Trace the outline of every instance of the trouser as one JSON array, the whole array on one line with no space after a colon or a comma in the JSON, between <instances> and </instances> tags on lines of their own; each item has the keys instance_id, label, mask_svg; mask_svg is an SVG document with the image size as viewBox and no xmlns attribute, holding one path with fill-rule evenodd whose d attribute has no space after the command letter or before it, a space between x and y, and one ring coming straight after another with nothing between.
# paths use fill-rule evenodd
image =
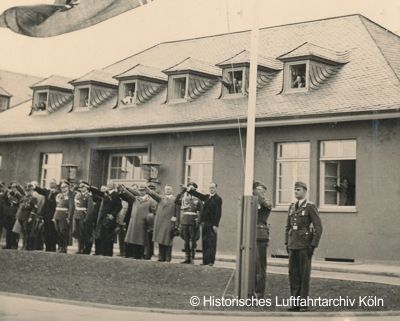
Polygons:
<instances>
[{"instance_id":1,"label":"trouser","mask_svg":"<svg viewBox=\"0 0 400 321\"><path fill-rule=\"evenodd\" d=\"M30 222L27 221L29 220L23 220L19 219L18 221L21 227L21 231L23 242L23 247L21 247L25 250L34 250L35 238L31 236L32 232L32 221Z\"/></svg>"},{"instance_id":2,"label":"trouser","mask_svg":"<svg viewBox=\"0 0 400 321\"><path fill-rule=\"evenodd\" d=\"M291 296L305 298L309 295L309 288L311 269L311 257L309 257L307 249L301 249L297 250L289 250L289 274L290 288Z\"/></svg>"},{"instance_id":3,"label":"trouser","mask_svg":"<svg viewBox=\"0 0 400 321\"><path fill-rule=\"evenodd\" d=\"M184 248L186 259L194 259L197 246L198 232L196 225L192 225L182 224L181 227L181 236L184 241Z\"/></svg>"},{"instance_id":4,"label":"trouser","mask_svg":"<svg viewBox=\"0 0 400 321\"><path fill-rule=\"evenodd\" d=\"M84 219L74 219L74 229L75 227L74 236L77 238L78 242L78 251L79 253L83 253L84 249L84 231L85 233L84 226L85 222Z\"/></svg>"},{"instance_id":5,"label":"trouser","mask_svg":"<svg viewBox=\"0 0 400 321\"><path fill-rule=\"evenodd\" d=\"M4 227L6 230L6 249L17 249L18 247L19 234L12 232L13 228L16 221L16 218L11 216L5 216L4 219Z\"/></svg>"},{"instance_id":6,"label":"trouser","mask_svg":"<svg viewBox=\"0 0 400 321\"><path fill-rule=\"evenodd\" d=\"M266 279L267 259L267 254L268 240L257 240L256 247L256 273L255 278L256 276L255 289L256 293L259 298L263 298L265 294Z\"/></svg>"},{"instance_id":7,"label":"trouser","mask_svg":"<svg viewBox=\"0 0 400 321\"><path fill-rule=\"evenodd\" d=\"M144 259L144 251L145 247L143 245L133 244L129 244L131 248L132 257L135 259Z\"/></svg>"},{"instance_id":8,"label":"trouser","mask_svg":"<svg viewBox=\"0 0 400 321\"><path fill-rule=\"evenodd\" d=\"M102 226L100 232L100 254L104 256L113 256L114 238L115 234L114 231L114 227L106 227Z\"/></svg>"},{"instance_id":9,"label":"trouser","mask_svg":"<svg viewBox=\"0 0 400 321\"><path fill-rule=\"evenodd\" d=\"M67 249L69 242L69 225L67 219L68 218L62 218L60 219L56 219L55 222L55 229L57 233L57 237L59 248L59 252L63 253L67 253Z\"/></svg>"},{"instance_id":10,"label":"trouser","mask_svg":"<svg viewBox=\"0 0 400 321\"><path fill-rule=\"evenodd\" d=\"M125 225L120 225L120 229L118 233L118 241L120 253L120 256L126 256L126 242L125 244L126 229Z\"/></svg>"},{"instance_id":11,"label":"trouser","mask_svg":"<svg viewBox=\"0 0 400 321\"><path fill-rule=\"evenodd\" d=\"M148 231L146 232L145 245L145 251L144 255L146 260L150 260L154 254L154 248L153 235L153 231Z\"/></svg>"},{"instance_id":12,"label":"trouser","mask_svg":"<svg viewBox=\"0 0 400 321\"><path fill-rule=\"evenodd\" d=\"M165 262L170 262L172 257L172 246L165 245L161 244L159 244L159 261Z\"/></svg>"},{"instance_id":13,"label":"trouser","mask_svg":"<svg viewBox=\"0 0 400 321\"><path fill-rule=\"evenodd\" d=\"M208 264L214 264L215 260L216 252L217 239L217 235L214 231L212 225L210 224L205 223L202 230L202 240L203 260L203 264L207 265Z\"/></svg>"},{"instance_id":14,"label":"trouser","mask_svg":"<svg viewBox=\"0 0 400 321\"><path fill-rule=\"evenodd\" d=\"M45 219L44 226L44 236L45 250L48 252L54 252L56 251L57 237L57 233L55 229L55 222L51 220L47 219Z\"/></svg>"},{"instance_id":15,"label":"trouser","mask_svg":"<svg viewBox=\"0 0 400 321\"><path fill-rule=\"evenodd\" d=\"M82 253L85 254L90 254L92 249L93 243L93 232L94 226L92 222L87 221L86 220L84 224L83 243L83 249Z\"/></svg>"}]
</instances>

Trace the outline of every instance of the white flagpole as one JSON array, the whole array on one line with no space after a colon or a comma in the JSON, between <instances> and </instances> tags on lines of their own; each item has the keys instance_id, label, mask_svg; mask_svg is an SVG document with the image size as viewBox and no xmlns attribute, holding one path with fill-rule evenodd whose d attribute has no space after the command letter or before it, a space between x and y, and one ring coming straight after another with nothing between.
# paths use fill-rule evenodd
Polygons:
<instances>
[{"instance_id":1,"label":"white flagpole","mask_svg":"<svg viewBox=\"0 0 400 321\"><path fill-rule=\"evenodd\" d=\"M248 100L247 123L246 148L243 203L241 209L243 215L239 218L238 247L236 279L237 277L236 288L237 295L242 298L247 298L253 296L255 289L255 275L256 225L257 199L252 196L254 175L255 134L256 101L257 87L258 46L259 40L259 0L252 0L252 25L250 51L249 95Z\"/></svg>"}]
</instances>

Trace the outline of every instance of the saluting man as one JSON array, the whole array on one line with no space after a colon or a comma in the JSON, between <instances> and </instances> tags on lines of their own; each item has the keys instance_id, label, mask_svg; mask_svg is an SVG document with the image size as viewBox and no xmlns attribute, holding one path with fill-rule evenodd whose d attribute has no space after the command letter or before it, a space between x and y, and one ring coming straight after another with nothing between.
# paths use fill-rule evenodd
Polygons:
<instances>
[{"instance_id":1,"label":"saluting man","mask_svg":"<svg viewBox=\"0 0 400 321\"><path fill-rule=\"evenodd\" d=\"M318 245L322 232L322 224L316 206L306 199L307 191L307 185L303 182L295 182L295 195L297 202L291 204L289 208L287 222L285 230L285 243L289 256L289 276L291 296L296 297L307 298L309 294L309 288L311 269L311 261L314 250ZM309 310L307 307L300 307L298 302L289 309L289 311ZM310 227L311 223L313 226L313 231Z\"/></svg>"}]
</instances>

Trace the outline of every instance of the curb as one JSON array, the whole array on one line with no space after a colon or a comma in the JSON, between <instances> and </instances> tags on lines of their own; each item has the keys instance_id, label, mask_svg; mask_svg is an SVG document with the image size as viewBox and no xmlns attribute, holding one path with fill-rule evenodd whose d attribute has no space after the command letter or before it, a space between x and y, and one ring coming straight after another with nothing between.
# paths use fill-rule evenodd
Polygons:
<instances>
[{"instance_id":1,"label":"curb","mask_svg":"<svg viewBox=\"0 0 400 321\"><path fill-rule=\"evenodd\" d=\"M328 267L313 265L312 270L329 272L348 273L358 274L371 275L390 277L400 278L400 273L380 271L365 271L356 269L348 268L342 268ZM288 268L288 264L286 263L275 262L271 262L267 260L267 266L282 267ZM216 261L232 263L236 264L236 260L233 258L218 258L217 256ZM178 254L171 256L176 259L184 259L184 257Z\"/></svg>"},{"instance_id":2,"label":"curb","mask_svg":"<svg viewBox=\"0 0 400 321\"><path fill-rule=\"evenodd\" d=\"M302 312L298 313L294 312L263 312L221 311L199 310L181 310L156 308L136 307L120 306L107 304L103 304L91 302L85 302L45 297L36 296L14 293L0 291L0 296L4 296L17 298L34 300L60 304L65 304L79 306L89 308L94 308L111 310L133 312L155 313L175 315L197 315L220 316L230 316L263 317L267 316L274 317L289 317L293 316L300 317L360 317L365 317L372 316L376 317L387 316L400 316L400 311L388 311L344 312Z\"/></svg>"}]
</instances>

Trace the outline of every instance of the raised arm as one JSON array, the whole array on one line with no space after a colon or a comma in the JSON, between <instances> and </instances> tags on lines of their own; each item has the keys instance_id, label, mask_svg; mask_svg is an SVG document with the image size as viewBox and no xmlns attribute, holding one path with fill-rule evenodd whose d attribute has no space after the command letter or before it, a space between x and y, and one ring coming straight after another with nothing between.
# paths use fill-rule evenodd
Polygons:
<instances>
[{"instance_id":1,"label":"raised arm","mask_svg":"<svg viewBox=\"0 0 400 321\"><path fill-rule=\"evenodd\" d=\"M188 193L198 198L202 201L206 201L209 197L209 194L203 194L195 190L191 189L192 190L188 190Z\"/></svg>"},{"instance_id":2,"label":"raised arm","mask_svg":"<svg viewBox=\"0 0 400 321\"><path fill-rule=\"evenodd\" d=\"M161 195L160 195L156 192L152 190L146 186L146 190L149 195L157 202L160 202L162 198Z\"/></svg>"}]
</instances>

